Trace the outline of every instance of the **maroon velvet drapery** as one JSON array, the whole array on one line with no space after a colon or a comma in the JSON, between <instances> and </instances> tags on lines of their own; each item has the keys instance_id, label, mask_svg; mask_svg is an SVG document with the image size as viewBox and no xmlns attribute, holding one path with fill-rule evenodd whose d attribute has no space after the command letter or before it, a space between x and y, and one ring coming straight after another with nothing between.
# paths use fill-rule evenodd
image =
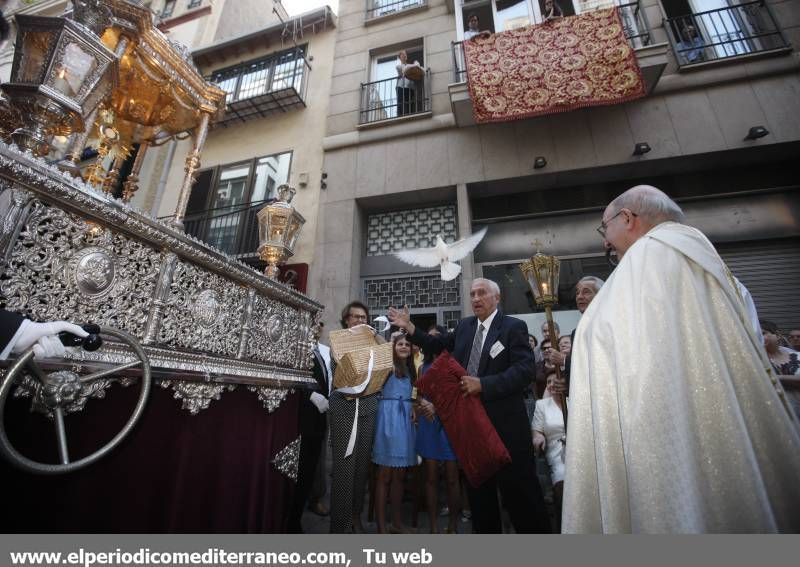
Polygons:
<instances>
[{"instance_id":1,"label":"maroon velvet drapery","mask_svg":"<svg viewBox=\"0 0 800 567\"><path fill-rule=\"evenodd\" d=\"M173 391L154 385L143 417L127 439L110 456L79 472L49 477L20 472L0 459L0 472L4 481L2 532L9 533L274 533L284 531L286 515L295 484L270 463L276 454L298 437L298 395L290 394L275 412L269 415L255 394L240 386L194 416L181 407L181 401L173 398ZM103 400L90 399L82 413L68 415L65 421L72 459L84 456L112 438L128 418L139 393L138 384L125 388L115 384ZM42 415L29 413L30 399L8 400L5 420L10 439L20 451L30 457L57 463L54 427Z\"/></svg>"}]
</instances>

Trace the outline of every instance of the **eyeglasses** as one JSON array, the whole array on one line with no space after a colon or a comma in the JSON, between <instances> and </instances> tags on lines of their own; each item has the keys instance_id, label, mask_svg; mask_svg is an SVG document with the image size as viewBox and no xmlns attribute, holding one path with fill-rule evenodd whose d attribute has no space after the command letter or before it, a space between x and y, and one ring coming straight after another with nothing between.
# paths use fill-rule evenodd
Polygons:
<instances>
[{"instance_id":1,"label":"eyeglasses","mask_svg":"<svg viewBox=\"0 0 800 567\"><path fill-rule=\"evenodd\" d=\"M606 237L606 233L609 223L624 212L626 212L632 216L637 218L637 214L627 209L623 208L614 215L607 221L602 221L600 226L596 228L597 232L604 238Z\"/></svg>"},{"instance_id":2,"label":"eyeglasses","mask_svg":"<svg viewBox=\"0 0 800 567\"><path fill-rule=\"evenodd\" d=\"M368 319L367 315L363 314L359 314L349 313L349 318L356 320L361 320L365 321Z\"/></svg>"}]
</instances>

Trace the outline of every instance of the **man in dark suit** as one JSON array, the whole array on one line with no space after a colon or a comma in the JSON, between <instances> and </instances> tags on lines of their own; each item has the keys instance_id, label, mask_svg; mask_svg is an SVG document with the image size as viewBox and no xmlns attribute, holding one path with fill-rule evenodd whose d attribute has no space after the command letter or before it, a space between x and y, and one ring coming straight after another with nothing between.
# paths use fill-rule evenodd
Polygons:
<instances>
[{"instance_id":1,"label":"man in dark suit","mask_svg":"<svg viewBox=\"0 0 800 567\"><path fill-rule=\"evenodd\" d=\"M40 358L62 356L65 350L57 334L64 331L83 337L89 336L87 332L77 325L63 321L44 323L33 322L14 312L0 309L0 360L6 360L11 353L20 354L33 345L35 357Z\"/></svg>"},{"instance_id":2,"label":"man in dark suit","mask_svg":"<svg viewBox=\"0 0 800 567\"><path fill-rule=\"evenodd\" d=\"M301 441L297 483L290 513L287 529L289 533L302 533L301 518L313 485L321 451L326 436L327 422L328 399L330 388L330 369L322 351L328 351L328 347L318 343L313 352L314 356L313 375L317 383L313 389L302 392L299 415L299 426Z\"/></svg>"},{"instance_id":3,"label":"man in dark suit","mask_svg":"<svg viewBox=\"0 0 800 567\"><path fill-rule=\"evenodd\" d=\"M447 349L468 372L461 380L462 395L479 395L491 421L509 452L512 462L476 489L468 486L474 529L477 533L502 533L500 509L497 498L498 487L516 533L549 533L551 529L533 462L532 437L524 401L524 393L534 374L534 357L528 342L527 325L521 320L504 316L498 309L501 294L498 285L490 280L479 278L473 281L470 292L471 304L475 316L462 319L454 332L444 336L429 335L414 326L406 310L390 309L389 318L392 323L406 330L414 344L421 346L424 351L437 353Z\"/></svg>"},{"instance_id":4,"label":"man in dark suit","mask_svg":"<svg viewBox=\"0 0 800 567\"><path fill-rule=\"evenodd\" d=\"M604 280L594 276L585 276L579 280L575 287L576 291L576 304L579 312L583 314L586 310L604 283ZM562 372L562 381L565 383L559 387L554 388L554 393L569 392L569 383L571 364L571 356L562 354L557 347L550 350L545 356L552 366L560 365ZM574 329L570 336L571 342L574 346L575 333Z\"/></svg>"}]
</instances>

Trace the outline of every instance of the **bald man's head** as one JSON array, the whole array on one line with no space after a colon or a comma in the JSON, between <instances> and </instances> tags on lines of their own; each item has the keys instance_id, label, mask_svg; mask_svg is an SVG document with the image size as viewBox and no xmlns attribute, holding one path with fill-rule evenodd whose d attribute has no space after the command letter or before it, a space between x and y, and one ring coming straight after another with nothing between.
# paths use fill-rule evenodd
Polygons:
<instances>
[{"instance_id":1,"label":"bald man's head","mask_svg":"<svg viewBox=\"0 0 800 567\"><path fill-rule=\"evenodd\" d=\"M663 192L655 187L648 185L637 185L627 190L611 202L608 207L612 210L612 214L616 214L619 210L626 208L636 213L641 220L651 228L663 222L672 221L681 223L685 222L685 217L681 208Z\"/></svg>"},{"instance_id":2,"label":"bald man's head","mask_svg":"<svg viewBox=\"0 0 800 567\"><path fill-rule=\"evenodd\" d=\"M602 225L605 231L604 246L610 250L615 250L620 258L624 255L628 248L652 228L663 222L672 221L683 223L685 219L684 213L678 205L664 193L655 187L647 185L637 185L627 190L611 202L604 211Z\"/></svg>"}]
</instances>

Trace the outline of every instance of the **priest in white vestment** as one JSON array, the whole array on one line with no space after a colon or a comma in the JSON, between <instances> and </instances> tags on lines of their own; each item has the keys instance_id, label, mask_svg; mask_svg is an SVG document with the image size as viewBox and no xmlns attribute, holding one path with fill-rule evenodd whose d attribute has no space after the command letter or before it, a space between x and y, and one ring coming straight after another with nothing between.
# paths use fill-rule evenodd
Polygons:
<instances>
[{"instance_id":1,"label":"priest in white vestment","mask_svg":"<svg viewBox=\"0 0 800 567\"><path fill-rule=\"evenodd\" d=\"M747 533L800 531L800 440L796 419L748 318L747 309L730 272L704 234L684 224L682 210L662 192L650 186L636 186L617 198L606 208L600 229L607 249L615 249L621 261L584 314L577 329L573 346L562 530L567 533Z\"/></svg>"}]
</instances>

